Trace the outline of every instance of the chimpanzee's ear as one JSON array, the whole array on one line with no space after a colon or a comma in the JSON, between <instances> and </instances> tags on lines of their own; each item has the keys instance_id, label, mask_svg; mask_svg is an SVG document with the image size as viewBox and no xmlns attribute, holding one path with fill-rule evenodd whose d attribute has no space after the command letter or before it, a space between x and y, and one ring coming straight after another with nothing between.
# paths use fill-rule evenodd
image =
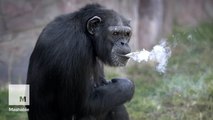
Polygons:
<instances>
[{"instance_id":1,"label":"chimpanzee's ear","mask_svg":"<svg viewBox=\"0 0 213 120\"><path fill-rule=\"evenodd\" d=\"M101 18L99 16L95 16L91 18L87 21L87 31L91 34L93 35L95 30L95 29L100 22L101 22Z\"/></svg>"}]
</instances>

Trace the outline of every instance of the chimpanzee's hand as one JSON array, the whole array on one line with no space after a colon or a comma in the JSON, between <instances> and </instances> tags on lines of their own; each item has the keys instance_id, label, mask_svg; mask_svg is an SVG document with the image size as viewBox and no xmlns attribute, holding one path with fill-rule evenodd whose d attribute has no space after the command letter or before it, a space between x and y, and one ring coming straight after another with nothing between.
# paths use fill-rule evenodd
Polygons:
<instances>
[{"instance_id":1,"label":"chimpanzee's hand","mask_svg":"<svg viewBox=\"0 0 213 120\"><path fill-rule=\"evenodd\" d=\"M89 102L86 104L91 111L98 111L98 114L102 114L109 111L118 106L120 106L124 104L126 102L131 100L133 96L134 92L134 86L133 82L127 79L121 78L115 78L113 79L105 85L99 86L94 88L89 97Z\"/></svg>"},{"instance_id":2,"label":"chimpanzee's hand","mask_svg":"<svg viewBox=\"0 0 213 120\"><path fill-rule=\"evenodd\" d=\"M125 97L127 101L131 100L133 96L135 87L133 82L131 80L124 78L115 78L111 80L111 84L115 85L118 90L119 88L120 93L121 93L125 96L124 99Z\"/></svg>"}]
</instances>

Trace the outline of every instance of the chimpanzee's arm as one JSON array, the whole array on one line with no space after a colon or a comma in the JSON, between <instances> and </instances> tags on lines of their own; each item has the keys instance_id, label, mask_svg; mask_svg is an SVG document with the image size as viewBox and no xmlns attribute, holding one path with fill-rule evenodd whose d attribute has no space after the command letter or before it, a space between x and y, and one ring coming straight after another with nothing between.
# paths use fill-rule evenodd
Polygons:
<instances>
[{"instance_id":1,"label":"chimpanzee's arm","mask_svg":"<svg viewBox=\"0 0 213 120\"><path fill-rule=\"evenodd\" d=\"M87 101L86 106L86 108L91 112L87 114L93 115L97 115L102 113L107 112L117 106L121 105L126 102L130 100L133 96L134 90L134 86L133 82L127 79L112 79L111 82L106 85L97 87L92 91Z\"/></svg>"},{"instance_id":2,"label":"chimpanzee's arm","mask_svg":"<svg viewBox=\"0 0 213 120\"><path fill-rule=\"evenodd\" d=\"M129 116L127 111L124 105L120 105L122 106L118 106L114 108L104 116L104 120L129 120Z\"/></svg>"}]
</instances>

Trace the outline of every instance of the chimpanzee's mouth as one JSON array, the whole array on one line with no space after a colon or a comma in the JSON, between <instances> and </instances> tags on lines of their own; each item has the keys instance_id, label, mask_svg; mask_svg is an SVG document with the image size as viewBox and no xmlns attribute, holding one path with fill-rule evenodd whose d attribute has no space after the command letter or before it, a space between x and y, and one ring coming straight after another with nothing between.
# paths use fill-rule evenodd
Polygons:
<instances>
[{"instance_id":1,"label":"chimpanzee's mouth","mask_svg":"<svg viewBox=\"0 0 213 120\"><path fill-rule=\"evenodd\" d=\"M119 66L125 66L130 58L131 57L125 56L126 55L121 53L115 52L112 54L111 63L109 65L118 67Z\"/></svg>"},{"instance_id":2,"label":"chimpanzee's mouth","mask_svg":"<svg viewBox=\"0 0 213 120\"><path fill-rule=\"evenodd\" d=\"M127 55L117 53L117 57L118 56L124 59L129 59L131 57L125 56Z\"/></svg>"},{"instance_id":3,"label":"chimpanzee's mouth","mask_svg":"<svg viewBox=\"0 0 213 120\"><path fill-rule=\"evenodd\" d=\"M130 57L126 56L123 54L117 54L117 57L120 64L120 66L125 66L128 61Z\"/></svg>"}]
</instances>

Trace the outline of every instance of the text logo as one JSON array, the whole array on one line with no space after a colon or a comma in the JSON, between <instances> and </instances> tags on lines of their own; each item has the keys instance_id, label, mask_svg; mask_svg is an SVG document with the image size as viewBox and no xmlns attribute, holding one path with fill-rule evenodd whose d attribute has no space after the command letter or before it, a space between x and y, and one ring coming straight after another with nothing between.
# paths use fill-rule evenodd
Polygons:
<instances>
[{"instance_id":1,"label":"text logo","mask_svg":"<svg viewBox=\"0 0 213 120\"><path fill-rule=\"evenodd\" d=\"M29 97L29 85L17 84L13 84L9 85L9 105L29 105L30 102Z\"/></svg>"}]
</instances>

